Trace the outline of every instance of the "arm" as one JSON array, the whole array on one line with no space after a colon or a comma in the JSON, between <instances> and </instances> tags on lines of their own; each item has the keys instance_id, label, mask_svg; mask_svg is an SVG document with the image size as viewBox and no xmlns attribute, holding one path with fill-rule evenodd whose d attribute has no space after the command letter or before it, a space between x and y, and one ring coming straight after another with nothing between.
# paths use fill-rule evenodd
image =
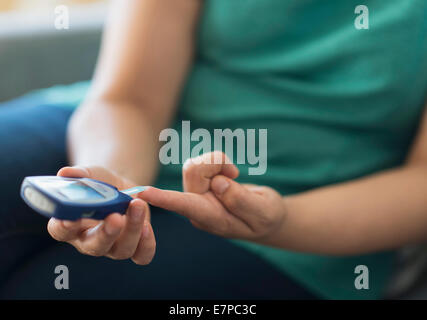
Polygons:
<instances>
[{"instance_id":1,"label":"arm","mask_svg":"<svg viewBox=\"0 0 427 320\"><path fill-rule=\"evenodd\" d=\"M71 120L68 133L69 156L71 164L84 165L96 165L105 167L138 184L150 184L155 178L159 144L158 140L159 132L169 124L174 114L175 103L192 59L194 32L200 7L200 0L147 0L143 1L121 0L112 3L98 63L90 92Z\"/></svg>"},{"instance_id":2,"label":"arm","mask_svg":"<svg viewBox=\"0 0 427 320\"><path fill-rule=\"evenodd\" d=\"M238 174L237 168L230 169L230 164L208 164L212 154L202 156L208 161L198 161L186 166L183 172L185 193L150 188L140 196L149 203L180 213L190 219L195 226L218 235L226 237L244 239L271 246L296 251L336 255L357 254L393 248L422 241L427 239L427 112L422 119L420 129L406 161L402 166L387 171L344 183L324 187L291 196L283 197L271 188L251 185L242 185L234 181Z\"/></svg>"},{"instance_id":3,"label":"arm","mask_svg":"<svg viewBox=\"0 0 427 320\"><path fill-rule=\"evenodd\" d=\"M427 240L427 113L425 113L417 136L405 163L400 167L349 182L326 187L284 198L288 214L280 232L274 244L295 250L310 251L335 254L346 254L361 253L384 249L389 249L408 244Z\"/></svg>"},{"instance_id":4,"label":"arm","mask_svg":"<svg viewBox=\"0 0 427 320\"><path fill-rule=\"evenodd\" d=\"M176 101L192 57L193 47L193 36L196 25L200 4L200 0L116 0L110 9L110 14L92 87L86 99L73 116L70 122L68 134L68 142L70 162L80 167L62 168L57 174L61 176L91 178L107 182L122 190L138 184L150 184L155 178L159 144L158 139L159 132L168 125L173 116ZM50 219L48 229L51 236L57 240L68 242L84 254L109 257L113 259L132 259L135 263L143 265L150 263L155 253L156 243L153 230L151 226L149 209L146 203L139 199L135 199L130 202L126 215L112 213L102 221L87 219L81 219L75 222Z\"/></svg>"}]
</instances>

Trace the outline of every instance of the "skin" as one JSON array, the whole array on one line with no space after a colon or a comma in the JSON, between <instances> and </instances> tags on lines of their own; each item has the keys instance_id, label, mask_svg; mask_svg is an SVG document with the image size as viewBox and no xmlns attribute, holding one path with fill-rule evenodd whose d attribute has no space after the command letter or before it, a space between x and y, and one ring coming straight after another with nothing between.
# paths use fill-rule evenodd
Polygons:
<instances>
[{"instance_id":1,"label":"skin","mask_svg":"<svg viewBox=\"0 0 427 320\"><path fill-rule=\"evenodd\" d=\"M83 176L107 182L119 188L152 184L157 173L159 144L158 138L161 130L169 125L173 118L176 107L176 102L193 56L194 35L201 5L200 0L171 0L167 1L149 0L140 1L128 0L117 0L112 2L92 87L88 95L71 118L68 129L68 148L69 162L84 168L68 168L61 169L57 175L78 177ZM131 203L125 217L114 213L102 222L84 220L75 223L50 220L47 228L53 238L71 243L82 253L96 256L105 255L115 259L132 259L135 263L143 265L150 262L155 252L155 239L150 223L150 214L148 206L141 199ZM144 220L132 222L131 213L135 206L144 206ZM148 224L149 232L143 237L144 224ZM112 236L106 230L116 230ZM131 232L134 236L124 237ZM134 225L131 231L130 224ZM148 243L145 247L142 242Z\"/></svg>"},{"instance_id":2,"label":"skin","mask_svg":"<svg viewBox=\"0 0 427 320\"><path fill-rule=\"evenodd\" d=\"M209 152L198 159L190 159L183 167L183 192L149 188L132 201L125 216L112 214L102 222L85 219L76 222L49 220L48 231L56 240L69 242L84 254L99 256L103 255L115 259L132 259L135 263L143 265L149 263L155 254L155 238L150 223L150 215L147 203L176 212L188 218L195 227L223 237L241 239L290 250L323 254L340 255L356 254L394 248L423 241L427 238L427 115L423 115L418 134L412 145L406 161L401 166L358 179L284 197L269 187L236 183L239 172L221 153L222 164L209 164L214 154ZM57 174L62 176L87 177L107 182L122 189L138 185L150 185L155 180L159 147L158 137L161 130L169 126L174 115L177 99L193 57L194 35L202 3L198 0L146 1L115 1L106 30L100 57L91 91L70 122L68 137L70 163L78 166L63 168Z\"/></svg>"}]
</instances>

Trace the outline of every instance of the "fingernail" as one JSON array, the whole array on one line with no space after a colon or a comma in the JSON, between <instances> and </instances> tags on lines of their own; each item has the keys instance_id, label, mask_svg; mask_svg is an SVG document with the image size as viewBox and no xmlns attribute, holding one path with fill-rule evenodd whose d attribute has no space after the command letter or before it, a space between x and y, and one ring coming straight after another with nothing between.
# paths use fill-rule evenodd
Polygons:
<instances>
[{"instance_id":1,"label":"fingernail","mask_svg":"<svg viewBox=\"0 0 427 320\"><path fill-rule=\"evenodd\" d=\"M144 224L142 233L142 237L144 238L147 238L149 234L149 223L147 222L145 223Z\"/></svg>"},{"instance_id":2,"label":"fingernail","mask_svg":"<svg viewBox=\"0 0 427 320\"><path fill-rule=\"evenodd\" d=\"M130 216L131 222L135 223L139 223L141 220L142 215L143 211L143 206L137 205L136 205L132 207L130 211Z\"/></svg>"},{"instance_id":3,"label":"fingernail","mask_svg":"<svg viewBox=\"0 0 427 320\"><path fill-rule=\"evenodd\" d=\"M228 188L230 184L229 183L225 178L219 177L215 179L214 180L212 184L212 188L215 193L220 195L224 193Z\"/></svg>"},{"instance_id":4,"label":"fingernail","mask_svg":"<svg viewBox=\"0 0 427 320\"><path fill-rule=\"evenodd\" d=\"M106 223L104 229L105 227L105 231L108 235L113 236L117 234L120 230L121 229L113 225Z\"/></svg>"}]
</instances>

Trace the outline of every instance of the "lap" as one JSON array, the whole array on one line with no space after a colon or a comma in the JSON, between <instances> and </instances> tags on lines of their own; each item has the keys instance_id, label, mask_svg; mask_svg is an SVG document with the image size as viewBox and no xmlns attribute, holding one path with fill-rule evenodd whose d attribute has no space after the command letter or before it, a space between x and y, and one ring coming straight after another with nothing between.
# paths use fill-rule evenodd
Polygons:
<instances>
[{"instance_id":1,"label":"lap","mask_svg":"<svg viewBox=\"0 0 427 320\"><path fill-rule=\"evenodd\" d=\"M35 101L20 100L0 105L0 158L0 256L0 297L8 299L18 298L83 299L87 298L106 299L173 299L282 298L315 298L296 283L253 254L225 240L195 229L188 221L169 213L155 209L152 216L157 242L157 254L149 266L138 266L129 261L115 261L105 258L98 258L82 255L70 245L53 241L48 235L46 229L46 219L30 210L19 197L19 188L23 178L29 175L52 175L61 167L67 164L65 143L66 129L71 110L48 105ZM57 265L67 265L70 273L70 290L56 290L54 285L55 275L54 270Z\"/></svg>"},{"instance_id":2,"label":"lap","mask_svg":"<svg viewBox=\"0 0 427 320\"><path fill-rule=\"evenodd\" d=\"M5 275L19 265L28 257L36 253L43 248L54 243L47 235L46 230L47 219L29 209L20 197L20 186L24 177L32 175L54 175L58 169L66 164L65 134L68 120L73 111L56 106L46 105L40 100L32 98L22 98L0 104L0 173L0 283L4 281Z\"/></svg>"},{"instance_id":3,"label":"lap","mask_svg":"<svg viewBox=\"0 0 427 320\"><path fill-rule=\"evenodd\" d=\"M20 184L25 176L34 175L54 175L58 169L66 164L66 153L65 138L67 123L72 111L71 110L49 105L44 105L42 101L28 101L24 99L20 99L7 103L0 104L0 151L2 155L0 159L0 212L0 234L17 229L25 228L38 223L42 223L45 219L28 211L19 196ZM15 212L12 217L10 212Z\"/></svg>"},{"instance_id":4,"label":"lap","mask_svg":"<svg viewBox=\"0 0 427 320\"><path fill-rule=\"evenodd\" d=\"M211 235L196 229L187 221L174 214L154 209L152 220L157 239L157 253L152 263L147 266L138 266L129 261L116 261L106 258L98 258L81 255L73 248L66 244L58 244L42 252L14 272L5 285L0 294L1 298L18 299L224 299L309 299L314 297L287 277L254 255L224 239ZM69 272L70 286L68 290L57 290L54 285L54 281L57 276L54 272L56 265L67 265Z\"/></svg>"}]
</instances>

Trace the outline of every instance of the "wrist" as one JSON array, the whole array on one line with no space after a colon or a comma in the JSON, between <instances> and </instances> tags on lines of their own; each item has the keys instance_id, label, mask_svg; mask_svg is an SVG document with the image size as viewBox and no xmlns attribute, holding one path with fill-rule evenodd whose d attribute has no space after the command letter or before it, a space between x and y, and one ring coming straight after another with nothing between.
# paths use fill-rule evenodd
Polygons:
<instances>
[{"instance_id":1,"label":"wrist","mask_svg":"<svg viewBox=\"0 0 427 320\"><path fill-rule=\"evenodd\" d=\"M286 229L288 214L288 210L287 199L281 196L281 199L277 202L278 204L275 209L275 213L272 214L276 216L275 221L268 232L264 235L259 238L255 241L261 244L266 245L277 247L283 247L283 235L286 234Z\"/></svg>"}]
</instances>

